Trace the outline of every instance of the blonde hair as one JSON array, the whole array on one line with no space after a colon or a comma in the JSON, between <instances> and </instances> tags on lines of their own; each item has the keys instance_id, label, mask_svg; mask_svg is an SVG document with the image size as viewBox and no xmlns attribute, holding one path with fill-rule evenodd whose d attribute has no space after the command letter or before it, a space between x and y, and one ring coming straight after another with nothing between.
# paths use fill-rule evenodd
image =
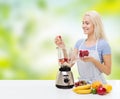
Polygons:
<instances>
[{"instance_id":1,"label":"blonde hair","mask_svg":"<svg viewBox=\"0 0 120 99\"><path fill-rule=\"evenodd\" d=\"M100 15L95 11L88 11L90 12L86 12L85 15L85 16L89 16L94 26L94 34L96 39L106 39L106 37L104 31L103 25Z\"/></svg>"}]
</instances>

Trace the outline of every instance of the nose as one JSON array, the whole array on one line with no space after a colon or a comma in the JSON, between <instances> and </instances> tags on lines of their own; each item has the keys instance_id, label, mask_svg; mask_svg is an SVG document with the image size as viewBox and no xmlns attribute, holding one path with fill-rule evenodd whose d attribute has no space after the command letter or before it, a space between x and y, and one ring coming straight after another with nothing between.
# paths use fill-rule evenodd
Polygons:
<instances>
[{"instance_id":1,"label":"nose","mask_svg":"<svg viewBox=\"0 0 120 99\"><path fill-rule=\"evenodd\" d=\"M82 26L83 29L87 26L83 23Z\"/></svg>"}]
</instances>

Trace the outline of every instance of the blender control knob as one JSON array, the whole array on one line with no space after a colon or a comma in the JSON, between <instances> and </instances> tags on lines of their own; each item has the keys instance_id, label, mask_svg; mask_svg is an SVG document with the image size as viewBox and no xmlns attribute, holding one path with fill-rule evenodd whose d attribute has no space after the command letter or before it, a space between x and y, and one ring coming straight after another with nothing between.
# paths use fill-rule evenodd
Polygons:
<instances>
[{"instance_id":1,"label":"blender control knob","mask_svg":"<svg viewBox=\"0 0 120 99\"><path fill-rule=\"evenodd\" d=\"M68 83L69 81L68 77L67 79L66 77L64 80L65 83Z\"/></svg>"}]
</instances>

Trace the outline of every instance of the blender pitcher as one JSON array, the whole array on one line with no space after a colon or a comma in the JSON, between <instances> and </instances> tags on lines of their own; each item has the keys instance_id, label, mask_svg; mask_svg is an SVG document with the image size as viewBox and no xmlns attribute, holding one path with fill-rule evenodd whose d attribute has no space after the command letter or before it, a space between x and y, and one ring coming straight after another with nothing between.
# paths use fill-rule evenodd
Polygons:
<instances>
[{"instance_id":1,"label":"blender pitcher","mask_svg":"<svg viewBox=\"0 0 120 99\"><path fill-rule=\"evenodd\" d=\"M64 63L69 63L69 56L68 58L69 54L68 51L64 49L57 47L58 53L58 62L61 67L62 65L63 67Z\"/></svg>"}]
</instances>

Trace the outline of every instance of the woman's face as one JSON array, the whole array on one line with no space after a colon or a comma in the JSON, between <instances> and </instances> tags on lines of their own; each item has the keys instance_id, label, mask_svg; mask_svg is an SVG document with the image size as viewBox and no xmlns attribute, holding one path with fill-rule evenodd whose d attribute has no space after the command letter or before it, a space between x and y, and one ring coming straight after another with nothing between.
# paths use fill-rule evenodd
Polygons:
<instances>
[{"instance_id":1,"label":"woman's face","mask_svg":"<svg viewBox=\"0 0 120 99\"><path fill-rule=\"evenodd\" d=\"M85 16L83 17L82 26L84 33L90 35L94 33L94 26L89 16Z\"/></svg>"}]
</instances>

